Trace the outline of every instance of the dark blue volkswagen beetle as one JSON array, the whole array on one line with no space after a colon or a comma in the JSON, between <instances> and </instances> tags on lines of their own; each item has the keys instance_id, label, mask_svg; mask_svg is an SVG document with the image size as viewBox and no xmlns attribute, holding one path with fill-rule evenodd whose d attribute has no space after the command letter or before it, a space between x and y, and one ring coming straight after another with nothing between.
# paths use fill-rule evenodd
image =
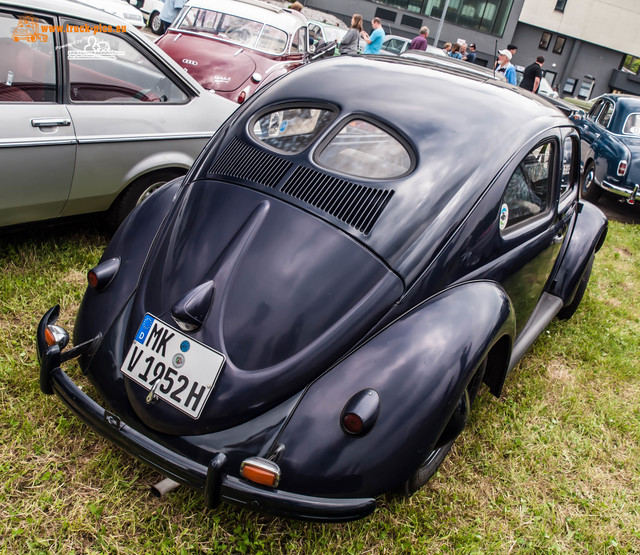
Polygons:
<instances>
[{"instance_id":1,"label":"dark blue volkswagen beetle","mask_svg":"<svg viewBox=\"0 0 640 555\"><path fill-rule=\"evenodd\" d=\"M408 60L340 57L305 66L280 79L238 109L217 133L184 180L172 182L143 202L120 227L98 265L89 272L89 286L75 323L73 349L65 348L67 335L56 323L58 306L44 315L38 330L41 389L58 395L80 418L116 444L175 481L202 490L209 508L223 500L300 519L339 521L361 518L375 509L375 497L389 491L415 492L432 476L463 429L481 382L498 397L507 375L553 317L569 318L577 308L587 285L594 257L606 237L607 220L595 206L579 201L579 136L572 124L554 108L488 76L467 76L458 70L433 70ZM75 356L105 405L88 398L60 367Z\"/></svg>"},{"instance_id":2,"label":"dark blue volkswagen beetle","mask_svg":"<svg viewBox=\"0 0 640 555\"><path fill-rule=\"evenodd\" d=\"M625 198L629 204L634 204L640 197L640 97L628 95L607 94L596 100L586 117L577 119L582 141L582 163L583 167L582 188L582 197L592 202L597 202L603 190Z\"/></svg>"}]
</instances>

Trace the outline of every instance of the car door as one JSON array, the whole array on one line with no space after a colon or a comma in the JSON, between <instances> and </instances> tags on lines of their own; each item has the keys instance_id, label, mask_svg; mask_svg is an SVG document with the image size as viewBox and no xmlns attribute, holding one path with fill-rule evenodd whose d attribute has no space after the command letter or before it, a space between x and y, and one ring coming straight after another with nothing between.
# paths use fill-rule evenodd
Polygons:
<instances>
[{"instance_id":1,"label":"car door","mask_svg":"<svg viewBox=\"0 0 640 555\"><path fill-rule=\"evenodd\" d=\"M56 60L58 35L54 31L55 19L35 14L0 8L0 128L0 195L2 199L0 206L0 227L59 216L68 198L73 176L76 151L76 139L70 115L64 105L59 102L59 65Z\"/></svg>"},{"instance_id":2,"label":"car door","mask_svg":"<svg viewBox=\"0 0 640 555\"><path fill-rule=\"evenodd\" d=\"M544 139L517 159L508 172L501 202L499 219L501 254L495 269L495 279L503 285L513 303L517 318L517 328L518 334L527 322L546 287L559 254L575 210L575 198L568 200L559 212L558 197L559 193L558 178L560 162L564 156L562 150L566 147L559 135ZM571 157L577 146L577 139L570 139Z\"/></svg>"},{"instance_id":3,"label":"car door","mask_svg":"<svg viewBox=\"0 0 640 555\"><path fill-rule=\"evenodd\" d=\"M195 94L173 77L169 68L141 44L122 31L103 32L94 30L87 32L82 21L70 20L65 22L66 49L63 62L66 70L65 96L69 111L74 123L78 143L75 172L68 203L64 210L63 215L106 210L122 189L143 174L175 164L178 154L184 168L188 166L198 154L216 127L212 125L207 129L206 121L217 121L218 115L199 113L189 107Z\"/></svg>"}]
</instances>

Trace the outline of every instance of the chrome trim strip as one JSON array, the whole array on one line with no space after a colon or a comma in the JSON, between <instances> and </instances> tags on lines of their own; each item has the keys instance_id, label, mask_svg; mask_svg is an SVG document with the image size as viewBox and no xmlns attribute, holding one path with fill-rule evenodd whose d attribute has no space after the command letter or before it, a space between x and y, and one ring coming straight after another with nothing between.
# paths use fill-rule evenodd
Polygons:
<instances>
[{"instance_id":1,"label":"chrome trim strip","mask_svg":"<svg viewBox=\"0 0 640 555\"><path fill-rule=\"evenodd\" d=\"M95 136L88 136L78 137L78 144L94 144L118 142L131 142L150 141L173 140L196 139L210 139L214 132L208 133L197 133L174 134L152 135L113 135L105 136L101 135Z\"/></svg>"},{"instance_id":2,"label":"chrome trim strip","mask_svg":"<svg viewBox=\"0 0 640 555\"><path fill-rule=\"evenodd\" d=\"M68 145L76 145L76 141L74 137L69 138L53 139L37 139L37 138L29 140L0 140L0 148L27 147L53 146Z\"/></svg>"}]
</instances>

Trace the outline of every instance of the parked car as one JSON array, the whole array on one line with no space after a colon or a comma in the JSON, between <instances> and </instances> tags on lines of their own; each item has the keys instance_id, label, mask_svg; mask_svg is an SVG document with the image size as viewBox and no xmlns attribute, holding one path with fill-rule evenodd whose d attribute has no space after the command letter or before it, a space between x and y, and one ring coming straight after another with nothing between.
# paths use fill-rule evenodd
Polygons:
<instances>
[{"instance_id":1,"label":"parked car","mask_svg":"<svg viewBox=\"0 0 640 555\"><path fill-rule=\"evenodd\" d=\"M56 324L59 306L43 315L37 331L41 391L58 395L80 418L116 444L179 483L201 489L210 508L222 500L301 519L344 522L373 512L377 496L389 491L414 492L432 476L463 429L482 381L499 398L506 377L554 316L569 318L578 307L586 288L595 254L605 239L608 221L597 207L579 200L579 137L575 127L554 108L499 81L451 69L444 71L401 58L341 56L308 64L277 81L235 112L212 140L186 180L169 183L134 209L88 276L89 285L75 322L73 349L65 347L69 335ZM60 367L75 357L103 401L91 400ZM358 93L372 75L385 76L363 95Z\"/></svg>"},{"instance_id":2,"label":"parked car","mask_svg":"<svg viewBox=\"0 0 640 555\"><path fill-rule=\"evenodd\" d=\"M386 35L381 47L380 54L385 55L400 55L409 50L409 46L412 40L413 39L395 35ZM426 51L431 54L439 56L446 56L446 53L442 49L432 45L428 45Z\"/></svg>"},{"instance_id":3,"label":"parked car","mask_svg":"<svg viewBox=\"0 0 640 555\"><path fill-rule=\"evenodd\" d=\"M474 75L478 77L497 81L506 82L503 74L497 73L490 69L479 65L469 63L465 61L450 57L443 52L440 48L439 53L435 53L429 50L425 51L419 50L407 50L398 56L404 59L410 59L419 62L435 69L446 70L450 69L456 72L462 71L469 75Z\"/></svg>"},{"instance_id":4,"label":"parked car","mask_svg":"<svg viewBox=\"0 0 640 555\"><path fill-rule=\"evenodd\" d=\"M139 29L144 28L145 24L144 18L142 12L135 7L122 0L75 0L77 1L104 11L121 18L126 21L127 25L131 25Z\"/></svg>"},{"instance_id":5,"label":"parked car","mask_svg":"<svg viewBox=\"0 0 640 555\"><path fill-rule=\"evenodd\" d=\"M309 42L314 48L329 43L335 43L335 48L331 51L326 52L328 56L339 54L338 45L346 34L348 29L321 21L315 20L309 20L308 24ZM357 49L361 52L361 48Z\"/></svg>"},{"instance_id":6,"label":"parked car","mask_svg":"<svg viewBox=\"0 0 640 555\"><path fill-rule=\"evenodd\" d=\"M582 109L574 104L569 103L555 95L552 87L548 80L543 76L540 81L537 94L542 97L556 107L568 117L572 119L576 116L585 113ZM524 76L524 66L516 66L516 83L519 86Z\"/></svg>"},{"instance_id":7,"label":"parked car","mask_svg":"<svg viewBox=\"0 0 640 555\"><path fill-rule=\"evenodd\" d=\"M597 99L586 116L573 118L579 128L582 142L582 162L583 172L581 193L584 198L593 202L598 200L603 190L625 198L630 205L640 198L640 98L636 96L612 94L605 94Z\"/></svg>"},{"instance_id":8,"label":"parked car","mask_svg":"<svg viewBox=\"0 0 640 555\"><path fill-rule=\"evenodd\" d=\"M164 50L204 87L238 103L242 103L259 88L306 62L309 57L307 19L301 13L256 0L190 0L168 31L157 41L158 46Z\"/></svg>"},{"instance_id":9,"label":"parked car","mask_svg":"<svg viewBox=\"0 0 640 555\"><path fill-rule=\"evenodd\" d=\"M162 23L160 16L164 2L163 0L129 0L129 3L138 8L142 13L148 26L155 35L161 35Z\"/></svg>"},{"instance_id":10,"label":"parked car","mask_svg":"<svg viewBox=\"0 0 640 555\"><path fill-rule=\"evenodd\" d=\"M3 173L1 185L0 226L106 210L114 228L142 197L160 184L186 172L213 133L235 108L234 104L205 90L179 68L173 61L133 28L122 31L123 20L79 3L63 0L0 0L0 141L0 167ZM13 40L25 17L34 19L43 36L31 42ZM64 32L52 32L48 25L65 26ZM96 30L98 25L112 26L112 32Z\"/></svg>"}]
</instances>

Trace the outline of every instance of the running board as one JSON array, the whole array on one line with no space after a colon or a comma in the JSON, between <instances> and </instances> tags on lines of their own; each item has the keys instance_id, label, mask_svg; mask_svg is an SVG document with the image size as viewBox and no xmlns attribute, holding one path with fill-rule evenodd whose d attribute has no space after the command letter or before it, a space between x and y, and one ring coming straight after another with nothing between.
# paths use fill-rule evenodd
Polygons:
<instances>
[{"instance_id":1,"label":"running board","mask_svg":"<svg viewBox=\"0 0 640 555\"><path fill-rule=\"evenodd\" d=\"M564 304L561 298L545 292L542 295L534 311L528 321L525 327L520 334L512 350L508 368L508 373L514 368L522 357L544 330L562 308Z\"/></svg>"}]
</instances>

